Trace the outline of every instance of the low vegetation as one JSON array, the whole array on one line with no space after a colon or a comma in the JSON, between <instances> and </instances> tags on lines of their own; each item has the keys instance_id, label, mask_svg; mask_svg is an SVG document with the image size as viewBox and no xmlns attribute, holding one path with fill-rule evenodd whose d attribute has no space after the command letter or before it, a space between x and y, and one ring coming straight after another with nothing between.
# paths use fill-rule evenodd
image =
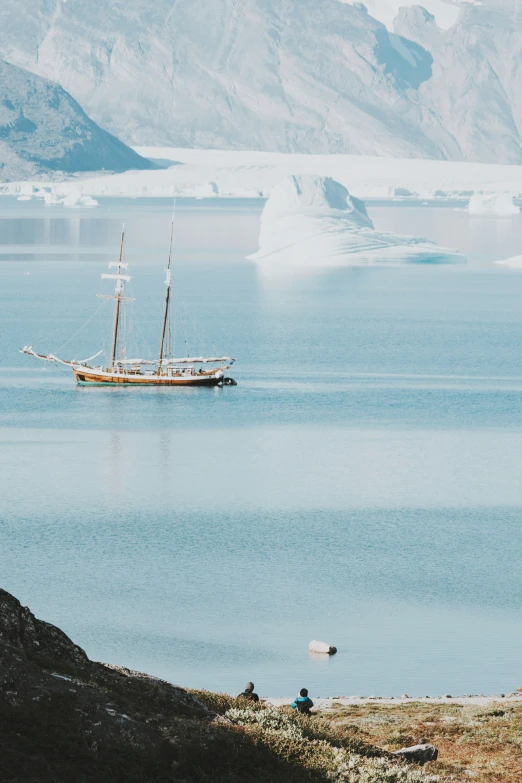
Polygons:
<instances>
[{"instance_id":1,"label":"low vegetation","mask_svg":"<svg viewBox=\"0 0 522 783\"><path fill-rule=\"evenodd\" d=\"M296 781L313 781L329 783L439 783L440 778L418 767L402 763L390 753L365 740L351 725L344 725L344 721L319 714L311 717L296 714L289 708L279 708L268 705L255 705L219 694L213 694L203 691L192 691L193 695L217 713L217 725L226 728L229 739L234 745L234 751L212 765L210 776L202 766L191 771L187 781L205 780L226 783L234 781L261 781L273 783ZM256 757L251 755L251 748L257 749ZM202 762L201 753L197 764ZM234 766L229 766L232 759Z\"/></svg>"},{"instance_id":2,"label":"low vegetation","mask_svg":"<svg viewBox=\"0 0 522 783\"><path fill-rule=\"evenodd\" d=\"M429 771L443 781L472 781L476 783L522 783L522 703L503 703L499 701L486 707L473 705L414 703L400 704L393 706L376 703L344 706L335 706L327 720L332 729L349 731L361 740L388 750L393 750L423 742L432 743L439 749L439 760L429 764Z\"/></svg>"}]
</instances>

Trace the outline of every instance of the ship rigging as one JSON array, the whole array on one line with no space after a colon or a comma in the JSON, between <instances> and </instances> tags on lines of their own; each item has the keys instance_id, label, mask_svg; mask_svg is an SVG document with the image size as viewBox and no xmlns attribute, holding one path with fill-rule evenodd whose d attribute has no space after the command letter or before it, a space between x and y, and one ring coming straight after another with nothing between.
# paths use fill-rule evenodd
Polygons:
<instances>
[{"instance_id":1,"label":"ship rigging","mask_svg":"<svg viewBox=\"0 0 522 783\"><path fill-rule=\"evenodd\" d=\"M125 295L125 286L131 279L128 273L128 264L124 261L125 239L125 229L123 225L118 260L109 263L110 273L101 275L102 279L116 280L114 294L97 294L101 299L111 299L115 301L110 358L105 367L102 363L96 366L90 364L104 352L102 350L83 361L62 359L53 354L39 354L30 346L24 346L21 352L45 361L63 365L71 369L79 386L122 385L151 385L175 387L184 386L213 386L236 385L235 381L225 375L235 361L234 357L192 356L173 358L170 354L170 322L172 298L172 256L174 225L174 214L171 223L169 252L165 283L165 296L161 328L158 358L150 360L141 358L133 359L126 358L125 348L120 349L122 308L134 299Z\"/></svg>"}]
</instances>

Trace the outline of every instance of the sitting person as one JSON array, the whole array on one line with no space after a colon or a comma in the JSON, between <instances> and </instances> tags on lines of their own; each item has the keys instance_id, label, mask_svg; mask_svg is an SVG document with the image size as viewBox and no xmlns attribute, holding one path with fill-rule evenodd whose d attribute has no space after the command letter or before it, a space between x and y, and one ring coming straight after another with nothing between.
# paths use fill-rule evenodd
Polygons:
<instances>
[{"instance_id":1,"label":"sitting person","mask_svg":"<svg viewBox=\"0 0 522 783\"><path fill-rule=\"evenodd\" d=\"M302 688L298 697L294 701L291 705L293 709L297 709L301 714L311 715L310 711L313 706L313 702L308 696L308 691L306 688Z\"/></svg>"},{"instance_id":2,"label":"sitting person","mask_svg":"<svg viewBox=\"0 0 522 783\"><path fill-rule=\"evenodd\" d=\"M259 702L259 696L254 691L254 685L252 682L248 682L246 686L245 691L240 694L237 698L241 698L250 701L255 702Z\"/></svg>"}]
</instances>

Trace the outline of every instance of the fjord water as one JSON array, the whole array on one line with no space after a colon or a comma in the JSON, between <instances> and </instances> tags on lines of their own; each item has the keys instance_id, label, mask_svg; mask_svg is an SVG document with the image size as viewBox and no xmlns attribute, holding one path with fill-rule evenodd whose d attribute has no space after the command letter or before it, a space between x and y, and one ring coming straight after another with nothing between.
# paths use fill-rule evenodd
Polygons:
<instances>
[{"instance_id":1,"label":"fjord water","mask_svg":"<svg viewBox=\"0 0 522 783\"><path fill-rule=\"evenodd\" d=\"M127 224L133 317L126 324L131 350L157 350L170 206L166 201L110 201L94 211L54 209L3 199L0 203L0 426L0 583L37 614L61 627L94 658L148 671L184 685L236 692L251 678L262 695L289 695L306 685L312 696L508 692L519 685L522 644L521 534L522 478L522 275L493 265L491 261L518 253L521 220L471 220L463 213L435 207L368 207L378 228L421 234L470 254L467 267L352 268L296 279L265 280L243 257L254 249L261 205L257 202L177 201L175 280L177 296L175 327L179 352L222 351L239 358L232 373L239 386L225 389L79 389L66 369L45 367L16 352L22 345L84 359L108 344L112 310L95 296L110 285L98 278L117 249L122 218ZM333 659L310 657L306 648L313 637L339 646Z\"/></svg>"}]
</instances>

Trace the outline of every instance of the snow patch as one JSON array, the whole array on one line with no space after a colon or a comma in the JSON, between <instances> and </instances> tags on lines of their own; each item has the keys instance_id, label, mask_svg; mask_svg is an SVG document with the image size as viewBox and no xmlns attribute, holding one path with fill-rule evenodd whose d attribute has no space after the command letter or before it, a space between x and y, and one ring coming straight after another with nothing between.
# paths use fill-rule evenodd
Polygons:
<instances>
[{"instance_id":1,"label":"snow patch","mask_svg":"<svg viewBox=\"0 0 522 783\"><path fill-rule=\"evenodd\" d=\"M293 176L287 178L273 189L262 214L258 251L249 258L260 263L260 270L285 274L290 270L295 271L346 266L375 265L389 265L400 266L413 263L463 263L466 259L455 250L440 247L428 240L375 230L362 201L351 196L344 186L330 178L311 175Z\"/></svg>"},{"instance_id":2,"label":"snow patch","mask_svg":"<svg viewBox=\"0 0 522 783\"><path fill-rule=\"evenodd\" d=\"M519 213L520 209L513 203L513 199L510 193L491 193L483 194L477 193L472 196L469 202L468 209L469 214L475 216L491 215L494 216L511 216Z\"/></svg>"}]
</instances>

